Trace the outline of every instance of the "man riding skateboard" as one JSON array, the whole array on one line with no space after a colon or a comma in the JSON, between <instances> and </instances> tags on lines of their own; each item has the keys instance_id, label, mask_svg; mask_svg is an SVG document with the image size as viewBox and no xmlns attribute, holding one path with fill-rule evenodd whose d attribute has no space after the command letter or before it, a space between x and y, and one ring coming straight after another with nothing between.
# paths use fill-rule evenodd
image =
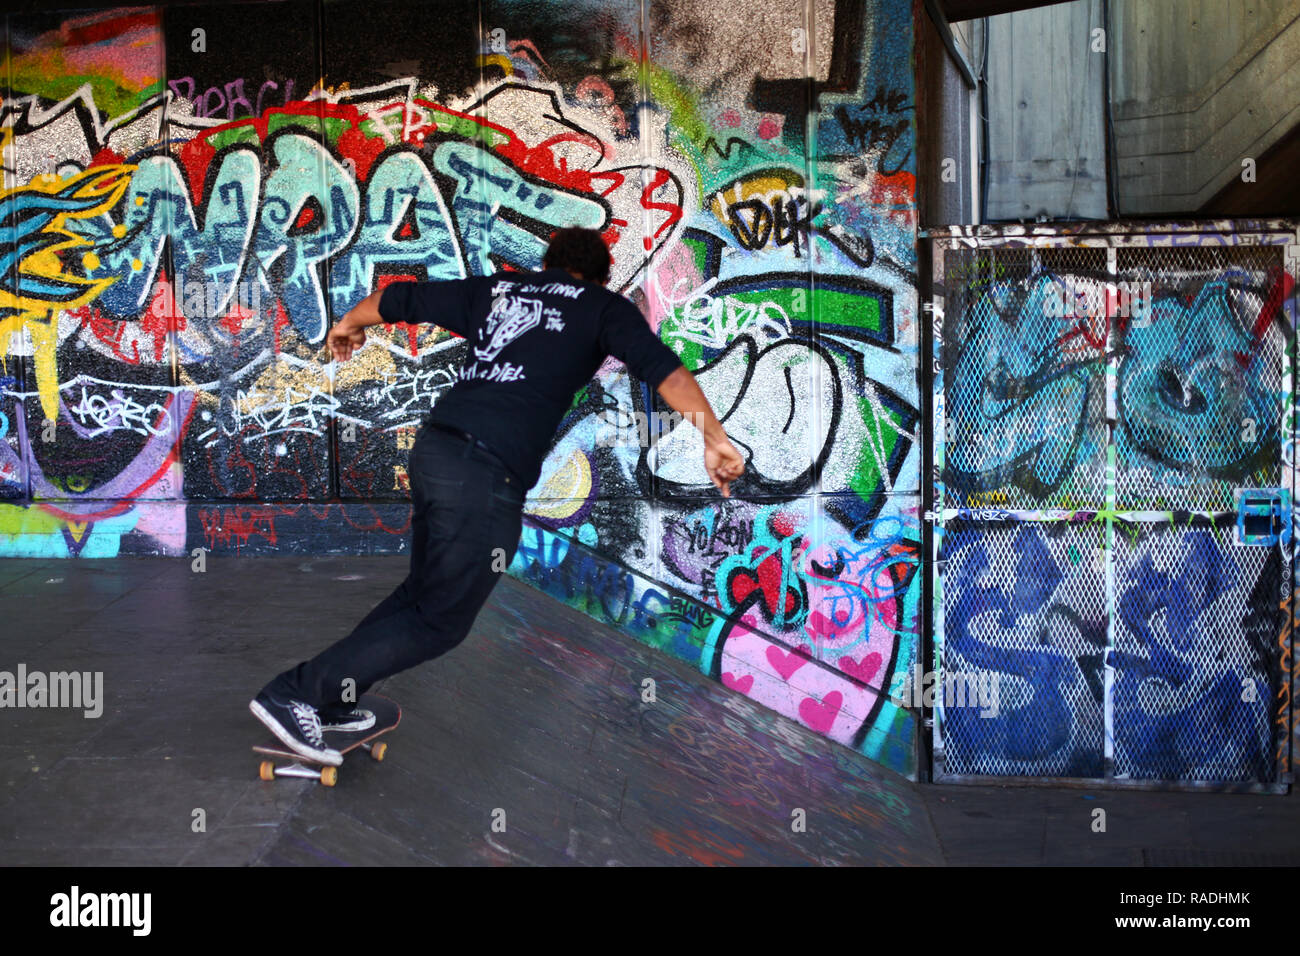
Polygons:
<instances>
[{"instance_id":1,"label":"man riding skateboard","mask_svg":"<svg viewBox=\"0 0 1300 956\"><path fill-rule=\"evenodd\" d=\"M373 724L374 717L352 704L375 682L445 653L463 640L499 578L499 568L513 558L519 542L525 494L536 482L555 432L578 390L588 383L608 355L623 362L631 374L655 388L666 403L700 429L705 442L704 464L708 475L724 496L745 467L691 373L653 332L639 310L627 299L606 289L611 257L598 231L572 228L556 232L543 258L543 272L509 272L449 281L395 282L361 300L328 333L327 344L336 360L345 362L366 340L365 328L385 322L434 323L464 338L467 344L456 384L439 399L418 430L409 461L413 532L410 571L404 581L342 640L270 681L249 705L252 711L288 748L320 762L337 765L343 758L323 741L322 730L361 730Z\"/></svg>"}]
</instances>

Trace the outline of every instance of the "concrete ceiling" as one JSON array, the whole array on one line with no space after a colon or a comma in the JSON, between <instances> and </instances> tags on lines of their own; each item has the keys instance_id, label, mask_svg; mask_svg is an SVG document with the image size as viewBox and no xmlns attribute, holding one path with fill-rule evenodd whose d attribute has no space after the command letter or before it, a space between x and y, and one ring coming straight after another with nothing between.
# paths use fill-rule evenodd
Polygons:
<instances>
[{"instance_id":1,"label":"concrete ceiling","mask_svg":"<svg viewBox=\"0 0 1300 956\"><path fill-rule=\"evenodd\" d=\"M954 22L1038 7L1050 6L1056 3L1069 2L1069 0L939 0L939 5L949 22Z\"/></svg>"}]
</instances>

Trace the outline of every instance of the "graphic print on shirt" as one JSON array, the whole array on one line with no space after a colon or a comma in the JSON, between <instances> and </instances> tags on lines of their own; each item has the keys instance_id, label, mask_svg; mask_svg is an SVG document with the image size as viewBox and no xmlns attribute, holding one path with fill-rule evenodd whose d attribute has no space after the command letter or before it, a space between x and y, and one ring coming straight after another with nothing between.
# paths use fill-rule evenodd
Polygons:
<instances>
[{"instance_id":1,"label":"graphic print on shirt","mask_svg":"<svg viewBox=\"0 0 1300 956\"><path fill-rule=\"evenodd\" d=\"M479 333L479 339L487 343L473 349L474 357L478 360L463 366L459 372L459 380L483 380L495 382L520 381L526 379L523 364L495 361L502 350L521 336L538 327L544 317L546 331L563 332L565 326L563 309L544 306L543 300L526 297L523 293L561 296L567 299L577 299L584 293L583 287L562 282L536 283L519 283L500 279L490 290L495 297L484 324Z\"/></svg>"},{"instance_id":2,"label":"graphic print on shirt","mask_svg":"<svg viewBox=\"0 0 1300 956\"><path fill-rule=\"evenodd\" d=\"M543 304L540 300L502 294L495 299L481 335L489 339L486 348L474 348L475 356L482 361L492 362L503 348L522 335L536 327L541 321Z\"/></svg>"}]
</instances>

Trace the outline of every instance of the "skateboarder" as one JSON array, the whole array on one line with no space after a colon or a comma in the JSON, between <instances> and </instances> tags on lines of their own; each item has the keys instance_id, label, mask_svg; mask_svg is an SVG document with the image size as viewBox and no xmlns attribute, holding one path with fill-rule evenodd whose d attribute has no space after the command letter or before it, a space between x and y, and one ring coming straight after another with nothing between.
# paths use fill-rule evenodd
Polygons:
<instances>
[{"instance_id":1,"label":"skateboarder","mask_svg":"<svg viewBox=\"0 0 1300 956\"><path fill-rule=\"evenodd\" d=\"M724 497L744 469L743 458L730 442L693 376L651 330L639 310L625 298L604 288L609 276L610 255L598 231L572 228L557 231L545 253L542 272L506 272L451 281L395 282L361 300L328 333L327 343L337 361L346 361L366 340L365 328L385 322L432 322L466 339L466 346L456 385L440 397L418 431L409 459L413 533L410 572L403 582L344 638L313 658L275 677L250 704L251 710L287 747L323 763L341 764L341 754L325 745L321 729L365 729L375 718L353 704L374 682L445 653L462 641L519 544L525 495L536 481L556 429L578 390L589 382L607 355L622 361L632 375L655 388L666 403L701 430L705 445L703 464Z\"/></svg>"}]
</instances>

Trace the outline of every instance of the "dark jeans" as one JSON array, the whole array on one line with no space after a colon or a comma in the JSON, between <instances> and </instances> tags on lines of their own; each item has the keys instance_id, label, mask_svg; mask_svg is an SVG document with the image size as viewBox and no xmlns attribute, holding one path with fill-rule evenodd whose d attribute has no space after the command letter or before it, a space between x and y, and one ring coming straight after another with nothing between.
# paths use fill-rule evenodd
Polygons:
<instances>
[{"instance_id":1,"label":"dark jeans","mask_svg":"<svg viewBox=\"0 0 1300 956\"><path fill-rule=\"evenodd\" d=\"M495 457L463 440L425 425L418 431L409 459L413 536L410 570L407 578L348 635L316 656L277 676L264 690L279 698L304 701L317 707L340 702L346 678L355 681L357 698L377 681L450 651L466 637L475 618L518 548L525 488Z\"/></svg>"}]
</instances>

